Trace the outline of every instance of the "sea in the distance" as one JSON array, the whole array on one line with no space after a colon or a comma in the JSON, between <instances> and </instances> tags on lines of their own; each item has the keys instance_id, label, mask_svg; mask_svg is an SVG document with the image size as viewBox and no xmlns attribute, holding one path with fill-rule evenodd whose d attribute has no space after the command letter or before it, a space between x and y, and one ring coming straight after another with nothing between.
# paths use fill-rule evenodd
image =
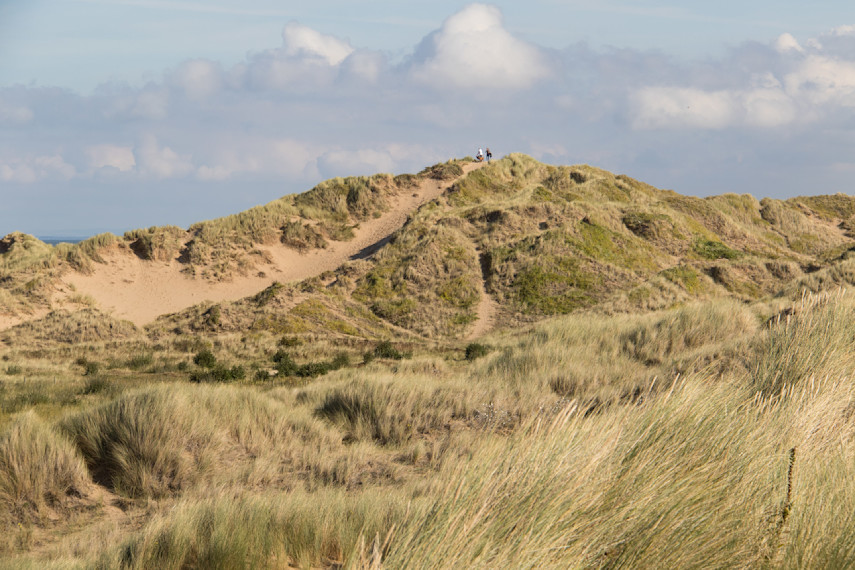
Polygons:
<instances>
[{"instance_id":1,"label":"sea in the distance","mask_svg":"<svg viewBox=\"0 0 855 570\"><path fill-rule=\"evenodd\" d=\"M45 243L51 245L55 245L59 243L66 243L75 244L87 238L75 237L53 236L35 236L40 240Z\"/></svg>"}]
</instances>

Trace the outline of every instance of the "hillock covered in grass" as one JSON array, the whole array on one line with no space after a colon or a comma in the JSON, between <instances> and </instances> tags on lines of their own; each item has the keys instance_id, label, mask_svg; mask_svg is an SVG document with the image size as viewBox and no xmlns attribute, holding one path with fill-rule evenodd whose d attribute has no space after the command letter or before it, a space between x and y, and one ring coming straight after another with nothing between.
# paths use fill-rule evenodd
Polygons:
<instances>
[{"instance_id":1,"label":"hillock covered in grass","mask_svg":"<svg viewBox=\"0 0 855 570\"><path fill-rule=\"evenodd\" d=\"M486 295L498 303L497 325L510 327L580 310L610 313L661 309L696 300L728 297L747 302L778 293L797 280L807 283L829 271L851 284L839 269L855 245L848 225L855 209L855 200L847 196L796 198L785 201L730 195L702 199L684 196L588 166L562 167L547 166L523 155L511 155L459 178L440 197L424 205L370 259L348 262L319 280L312 278L295 287L331 312L345 306L341 321L365 332L365 318L429 339L463 339L479 318L479 305ZM279 303L266 322L298 323L291 331L329 332L329 327L305 322L296 306ZM235 321L241 328L262 326L258 310L239 311L248 317ZM200 327L192 311L175 317L191 327Z\"/></svg>"},{"instance_id":2,"label":"hillock covered in grass","mask_svg":"<svg viewBox=\"0 0 855 570\"><path fill-rule=\"evenodd\" d=\"M346 242L354 225L375 219L423 181L442 181L446 190L410 213L405 224L369 252L305 280L271 283L239 301L205 301L138 327L83 297L0 332L0 525L0 568L542 568L847 567L855 565L853 429L855 309L852 198L842 195L759 201L750 196L687 197L588 166L555 167L515 154L466 173L462 160L434 166L419 174L333 180L265 207L184 230L166 227L99 237L84 246L52 247L19 233L0 241L4 307L23 312L48 308L53 281L69 270L98 272L108 251L126 250L146 264L182 259L193 279L215 281L266 263L254 250L266 242L311 253ZM472 338L475 324L489 317L489 332Z\"/></svg>"}]
</instances>

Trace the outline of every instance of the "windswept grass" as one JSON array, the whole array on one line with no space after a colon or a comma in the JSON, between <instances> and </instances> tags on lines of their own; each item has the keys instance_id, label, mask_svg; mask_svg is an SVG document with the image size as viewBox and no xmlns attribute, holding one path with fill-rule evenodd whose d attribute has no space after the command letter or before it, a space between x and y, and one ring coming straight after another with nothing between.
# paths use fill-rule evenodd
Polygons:
<instances>
[{"instance_id":1,"label":"windswept grass","mask_svg":"<svg viewBox=\"0 0 855 570\"><path fill-rule=\"evenodd\" d=\"M42 422L32 411L21 415L0 434L0 523L10 526L21 523L30 523L60 516L70 503L86 494L91 482L83 460L70 442L51 427Z\"/></svg>"},{"instance_id":2,"label":"windswept grass","mask_svg":"<svg viewBox=\"0 0 855 570\"><path fill-rule=\"evenodd\" d=\"M855 300L852 285L852 200L842 197L759 202L749 196L685 197L587 166L553 167L513 154L458 179L453 188L418 211L376 254L298 284L277 284L239 302L203 303L136 331L92 308L60 312L5 333L0 351L0 522L13 527L0 541L0 567L205 568L802 568L855 566L854 438ZM255 211L194 227L187 236L168 228L140 230L116 243L107 235L75 253L95 264L105 248L136 244L144 256L178 257L190 267L221 276L251 267L254 244L278 239L309 249L342 238L360 221L382 213L388 199L428 177L443 181L458 177L462 165L454 160L416 175L337 179ZM46 249L26 236L5 238L0 261L16 268L0 294L19 311L48 291L60 267L73 262L69 247ZM474 321L484 290L496 303L495 330L467 345L461 339Z\"/></svg>"},{"instance_id":3,"label":"windswept grass","mask_svg":"<svg viewBox=\"0 0 855 570\"><path fill-rule=\"evenodd\" d=\"M334 447L320 424L307 417L290 415L280 403L246 390L185 386L153 388L125 395L114 401L68 417L59 425L81 451L95 480L127 497L167 497L186 490L201 481L223 481L223 468L230 464L245 463L248 469L243 476L252 477L252 465L261 465L254 459L280 453L280 459L298 457L300 445L311 445L312 441ZM299 443L298 447L289 451L284 446Z\"/></svg>"}]
</instances>

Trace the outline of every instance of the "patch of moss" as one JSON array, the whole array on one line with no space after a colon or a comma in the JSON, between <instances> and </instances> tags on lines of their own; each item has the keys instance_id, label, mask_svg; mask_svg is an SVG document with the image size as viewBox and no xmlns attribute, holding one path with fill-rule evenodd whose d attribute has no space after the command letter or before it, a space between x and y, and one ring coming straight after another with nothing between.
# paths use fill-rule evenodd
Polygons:
<instances>
[{"instance_id":1,"label":"patch of moss","mask_svg":"<svg viewBox=\"0 0 855 570\"><path fill-rule=\"evenodd\" d=\"M478 292L464 276L459 276L451 279L440 284L437 290L437 296L448 305L461 308L468 308L475 304L478 300Z\"/></svg>"},{"instance_id":2,"label":"patch of moss","mask_svg":"<svg viewBox=\"0 0 855 570\"><path fill-rule=\"evenodd\" d=\"M684 288L688 293L693 294L698 293L702 287L700 276L694 268L684 265L680 265L664 270L659 274L667 280Z\"/></svg>"},{"instance_id":3,"label":"patch of moss","mask_svg":"<svg viewBox=\"0 0 855 570\"><path fill-rule=\"evenodd\" d=\"M719 259L737 259L741 254L739 251L732 249L720 242L701 237L697 237L692 245L692 251L700 257L704 259L714 260Z\"/></svg>"},{"instance_id":4,"label":"patch of moss","mask_svg":"<svg viewBox=\"0 0 855 570\"><path fill-rule=\"evenodd\" d=\"M550 202L554 200L553 194L548 190L542 186L538 186L533 190L532 195L532 199L536 201L546 202Z\"/></svg>"},{"instance_id":5,"label":"patch of moss","mask_svg":"<svg viewBox=\"0 0 855 570\"><path fill-rule=\"evenodd\" d=\"M650 288L646 286L640 286L630 290L627 294L627 297L630 302L637 304L644 302L651 298L652 292Z\"/></svg>"},{"instance_id":6,"label":"patch of moss","mask_svg":"<svg viewBox=\"0 0 855 570\"><path fill-rule=\"evenodd\" d=\"M331 319L325 322L325 326L330 330L343 334L353 336L359 336L360 333L358 329L348 322L338 319Z\"/></svg>"},{"instance_id":7,"label":"patch of moss","mask_svg":"<svg viewBox=\"0 0 855 570\"><path fill-rule=\"evenodd\" d=\"M400 323L407 316L415 310L417 306L417 302L411 298L396 298L390 299L379 300L373 303L370 308L378 316L394 323Z\"/></svg>"},{"instance_id":8,"label":"patch of moss","mask_svg":"<svg viewBox=\"0 0 855 570\"><path fill-rule=\"evenodd\" d=\"M635 271L653 271L657 268L654 262L655 252L650 245L640 240L627 238L626 236L599 225L583 221L578 224L579 238L569 236L565 239L575 250L590 257L596 261L609 263Z\"/></svg>"},{"instance_id":9,"label":"patch of moss","mask_svg":"<svg viewBox=\"0 0 855 570\"><path fill-rule=\"evenodd\" d=\"M284 288L283 284L279 282L273 282L272 284L263 290L256 294L254 298L253 298L257 305L264 306L274 299Z\"/></svg>"},{"instance_id":10,"label":"patch of moss","mask_svg":"<svg viewBox=\"0 0 855 570\"><path fill-rule=\"evenodd\" d=\"M801 234L790 240L789 245L790 249L798 253L807 254L817 253L817 251L821 246L818 236L811 234Z\"/></svg>"},{"instance_id":11,"label":"patch of moss","mask_svg":"<svg viewBox=\"0 0 855 570\"><path fill-rule=\"evenodd\" d=\"M519 273L511 285L517 300L527 312L546 314L565 314L592 303L594 299L587 292L597 281L595 276L581 271L577 260L570 258L560 258L549 264L531 266Z\"/></svg>"},{"instance_id":12,"label":"patch of moss","mask_svg":"<svg viewBox=\"0 0 855 570\"><path fill-rule=\"evenodd\" d=\"M283 316L277 315L265 315L255 320L250 326L250 329L254 331L268 331L274 334L296 334L308 332L312 329L304 320L294 316L288 315Z\"/></svg>"}]
</instances>

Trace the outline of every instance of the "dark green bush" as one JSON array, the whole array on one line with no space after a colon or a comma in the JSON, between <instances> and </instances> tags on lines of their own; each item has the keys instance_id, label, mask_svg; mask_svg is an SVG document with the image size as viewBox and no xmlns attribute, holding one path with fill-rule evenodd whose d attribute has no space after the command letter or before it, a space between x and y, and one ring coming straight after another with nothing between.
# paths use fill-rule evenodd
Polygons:
<instances>
[{"instance_id":1,"label":"dark green bush","mask_svg":"<svg viewBox=\"0 0 855 570\"><path fill-rule=\"evenodd\" d=\"M298 367L289 354L279 349L273 356L273 362L275 363L275 367L279 375L288 376L296 375Z\"/></svg>"},{"instance_id":2,"label":"dark green bush","mask_svg":"<svg viewBox=\"0 0 855 570\"><path fill-rule=\"evenodd\" d=\"M222 365L216 365L209 369L191 374L190 381L195 383L210 382L217 382L222 383L245 379L246 375L246 369L242 366L238 365L228 368Z\"/></svg>"},{"instance_id":3,"label":"dark green bush","mask_svg":"<svg viewBox=\"0 0 855 570\"><path fill-rule=\"evenodd\" d=\"M278 346L285 347L294 347L298 346L302 344L302 340L295 336L283 336L278 342Z\"/></svg>"},{"instance_id":4,"label":"dark green bush","mask_svg":"<svg viewBox=\"0 0 855 570\"><path fill-rule=\"evenodd\" d=\"M404 358L404 355L393 346L390 341L381 341L374 349L374 357L400 360Z\"/></svg>"},{"instance_id":5,"label":"dark green bush","mask_svg":"<svg viewBox=\"0 0 855 570\"><path fill-rule=\"evenodd\" d=\"M127 367L132 370L139 370L152 365L153 361L153 356L150 354L142 354L134 357L128 360L126 364Z\"/></svg>"},{"instance_id":6,"label":"dark green bush","mask_svg":"<svg viewBox=\"0 0 855 570\"><path fill-rule=\"evenodd\" d=\"M87 395L97 394L106 391L111 391L113 387L110 381L101 377L95 377L88 380L82 391L82 394Z\"/></svg>"},{"instance_id":7,"label":"dark green bush","mask_svg":"<svg viewBox=\"0 0 855 570\"><path fill-rule=\"evenodd\" d=\"M465 353L465 359L471 361L486 355L490 352L491 348L487 345L482 344L478 343L471 343L466 346Z\"/></svg>"},{"instance_id":8,"label":"dark green bush","mask_svg":"<svg viewBox=\"0 0 855 570\"><path fill-rule=\"evenodd\" d=\"M305 378L308 377L315 377L323 375L327 373L332 369L330 362L311 362L299 366L296 371L296 376Z\"/></svg>"},{"instance_id":9,"label":"dark green bush","mask_svg":"<svg viewBox=\"0 0 855 570\"><path fill-rule=\"evenodd\" d=\"M84 365L84 376L93 376L98 374L100 370L100 366L97 362L91 361L86 361Z\"/></svg>"},{"instance_id":10,"label":"dark green bush","mask_svg":"<svg viewBox=\"0 0 855 570\"><path fill-rule=\"evenodd\" d=\"M332 369L339 369L344 368L350 366L350 359L348 354L344 352L338 352L335 356L331 362Z\"/></svg>"},{"instance_id":11,"label":"dark green bush","mask_svg":"<svg viewBox=\"0 0 855 570\"><path fill-rule=\"evenodd\" d=\"M198 352L194 357L194 363L199 366L203 368L211 369L215 367L217 363L216 358L212 352L208 349L203 349Z\"/></svg>"}]
</instances>

